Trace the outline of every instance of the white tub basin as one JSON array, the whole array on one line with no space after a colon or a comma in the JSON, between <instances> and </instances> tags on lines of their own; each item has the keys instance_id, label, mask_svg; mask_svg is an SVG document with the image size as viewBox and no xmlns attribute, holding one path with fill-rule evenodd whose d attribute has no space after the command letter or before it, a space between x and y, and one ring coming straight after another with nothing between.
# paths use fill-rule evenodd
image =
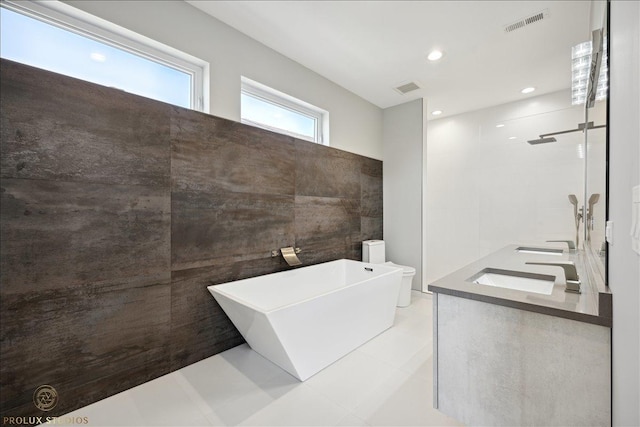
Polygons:
<instances>
[{"instance_id":1,"label":"white tub basin","mask_svg":"<svg viewBox=\"0 0 640 427\"><path fill-rule=\"evenodd\" d=\"M393 325L403 269L383 264L372 264L343 259L207 287L252 349L302 381L307 379Z\"/></svg>"},{"instance_id":2,"label":"white tub basin","mask_svg":"<svg viewBox=\"0 0 640 427\"><path fill-rule=\"evenodd\" d=\"M486 268L467 280L476 284L511 289L521 291L547 295L551 295L555 281L555 276L532 273L508 270L504 270L491 268Z\"/></svg>"}]
</instances>

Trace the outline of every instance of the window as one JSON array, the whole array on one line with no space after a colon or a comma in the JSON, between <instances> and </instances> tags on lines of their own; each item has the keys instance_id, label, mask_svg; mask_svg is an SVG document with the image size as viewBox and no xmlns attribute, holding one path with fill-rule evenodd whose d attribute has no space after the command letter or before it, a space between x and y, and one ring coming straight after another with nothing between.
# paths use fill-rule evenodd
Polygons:
<instances>
[{"instance_id":1,"label":"window","mask_svg":"<svg viewBox=\"0 0 640 427\"><path fill-rule=\"evenodd\" d=\"M208 110L203 92L205 71L208 71L208 63L148 39L59 2L47 2L46 6L33 2L12 3L3 1L1 10L0 37L0 53L3 58L121 90L183 107L204 111Z\"/></svg>"},{"instance_id":2,"label":"window","mask_svg":"<svg viewBox=\"0 0 640 427\"><path fill-rule=\"evenodd\" d=\"M241 122L247 124L317 143L328 145L328 113L314 106L267 87L249 79L242 77L241 94Z\"/></svg>"},{"instance_id":3,"label":"window","mask_svg":"<svg viewBox=\"0 0 640 427\"><path fill-rule=\"evenodd\" d=\"M592 63L592 41L590 40L572 47L572 63L571 67L572 77L572 105L584 104L586 101ZM607 44L606 37L604 37L602 52L601 66L597 81L596 94L595 100L599 101L607 98L608 88L608 63Z\"/></svg>"}]
</instances>

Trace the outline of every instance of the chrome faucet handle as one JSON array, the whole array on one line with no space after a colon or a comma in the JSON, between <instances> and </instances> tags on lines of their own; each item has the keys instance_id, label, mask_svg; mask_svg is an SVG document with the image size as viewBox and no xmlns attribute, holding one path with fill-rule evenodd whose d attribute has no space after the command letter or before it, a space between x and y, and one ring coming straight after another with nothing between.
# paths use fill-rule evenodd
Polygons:
<instances>
[{"instance_id":1,"label":"chrome faucet handle","mask_svg":"<svg viewBox=\"0 0 640 427\"><path fill-rule=\"evenodd\" d=\"M572 240L548 240L545 242L556 242L567 243L568 247L570 250L574 250L576 249L576 245L574 241Z\"/></svg>"},{"instance_id":2,"label":"chrome faucet handle","mask_svg":"<svg viewBox=\"0 0 640 427\"><path fill-rule=\"evenodd\" d=\"M566 287L565 292L577 293L581 293L580 290L581 281L580 281L574 261L557 261L555 262L527 262L524 264L533 265L552 266L559 267L563 268L565 274L566 282Z\"/></svg>"}]
</instances>

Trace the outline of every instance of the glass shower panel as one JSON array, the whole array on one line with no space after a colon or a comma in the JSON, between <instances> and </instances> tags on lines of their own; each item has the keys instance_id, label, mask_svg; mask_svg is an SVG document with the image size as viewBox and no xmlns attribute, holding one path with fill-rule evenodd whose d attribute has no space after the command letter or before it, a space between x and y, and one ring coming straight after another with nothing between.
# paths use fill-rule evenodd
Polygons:
<instances>
[{"instance_id":1,"label":"glass shower panel","mask_svg":"<svg viewBox=\"0 0 640 427\"><path fill-rule=\"evenodd\" d=\"M589 121L594 123L594 128L587 131L586 139L587 153L585 167L585 208L586 212L585 233L585 249L592 259L603 280L605 279L606 240L605 236L606 220L606 195L607 133L606 128L607 120L606 116L607 100L596 102L594 106L588 110Z\"/></svg>"},{"instance_id":2,"label":"glass shower panel","mask_svg":"<svg viewBox=\"0 0 640 427\"><path fill-rule=\"evenodd\" d=\"M527 141L538 141L540 135L577 129L582 117L582 106L561 108L504 121L504 127L497 128L493 122L482 125L481 130L479 163L492 166L479 173L480 208L479 213L479 246L489 252L514 243L543 245L548 240L576 240L583 227L581 222L576 223L573 206L567 196L574 193L582 204L585 149L583 132L570 132L553 136L555 141L531 144Z\"/></svg>"}]
</instances>

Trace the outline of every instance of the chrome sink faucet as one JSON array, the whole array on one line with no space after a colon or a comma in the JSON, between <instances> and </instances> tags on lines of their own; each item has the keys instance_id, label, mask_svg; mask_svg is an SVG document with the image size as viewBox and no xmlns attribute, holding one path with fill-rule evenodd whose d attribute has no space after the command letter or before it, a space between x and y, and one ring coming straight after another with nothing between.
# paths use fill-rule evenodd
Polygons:
<instances>
[{"instance_id":1,"label":"chrome sink faucet","mask_svg":"<svg viewBox=\"0 0 640 427\"><path fill-rule=\"evenodd\" d=\"M570 261L559 261L555 262L527 262L524 264L533 265L554 266L563 268L564 272L565 272L566 284L565 292L576 293L581 293L580 288L581 282L578 276L577 270L574 262Z\"/></svg>"}]
</instances>

